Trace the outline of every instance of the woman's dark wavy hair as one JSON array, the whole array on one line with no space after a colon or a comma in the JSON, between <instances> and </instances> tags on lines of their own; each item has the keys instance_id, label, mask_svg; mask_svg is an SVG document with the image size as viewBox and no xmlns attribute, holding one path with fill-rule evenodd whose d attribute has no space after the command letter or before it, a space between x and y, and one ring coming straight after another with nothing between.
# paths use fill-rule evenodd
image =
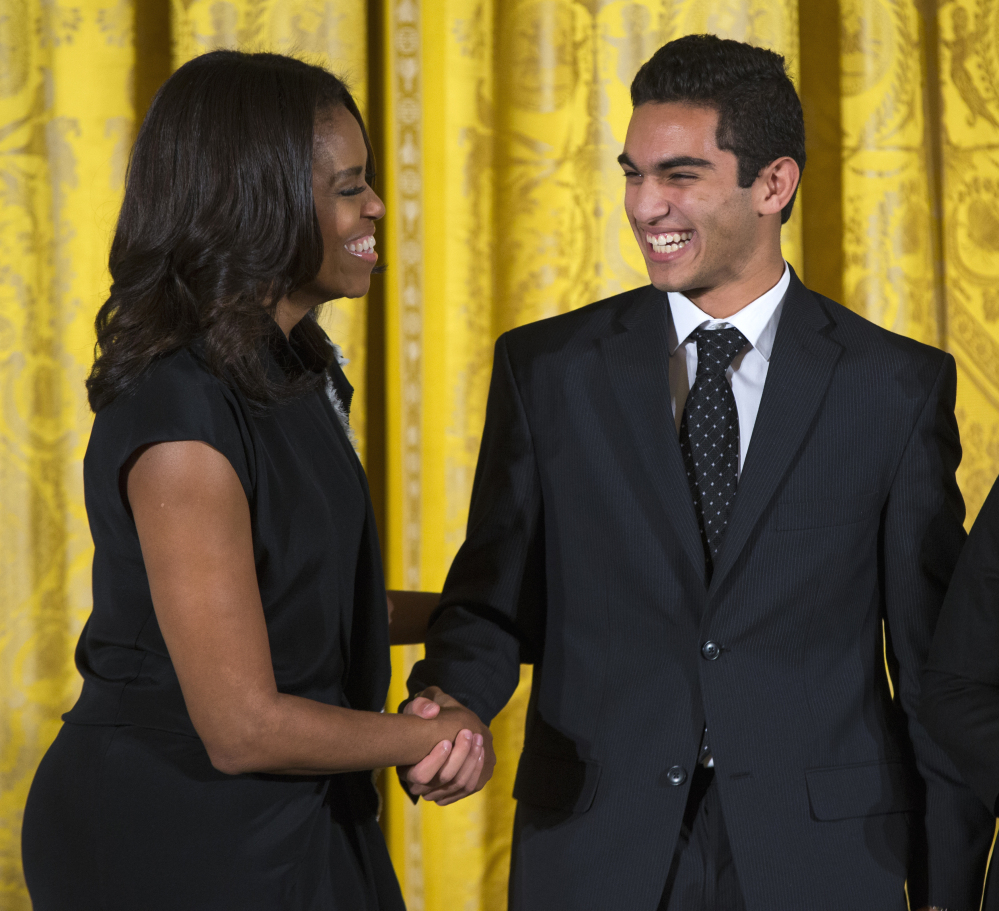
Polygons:
<instances>
[{"instance_id":1,"label":"woman's dark wavy hair","mask_svg":"<svg viewBox=\"0 0 999 911\"><path fill-rule=\"evenodd\" d=\"M711 107L718 111L717 144L719 148L731 151L737 156L739 187L750 187L762 169L778 158L787 156L793 159L803 172L806 160L804 123L801 103L785 68L784 58L772 51L712 35L688 35L665 44L640 68L631 86L632 104L680 102ZM797 191L782 210L782 224L789 220Z\"/></svg>"},{"instance_id":2,"label":"woman's dark wavy hair","mask_svg":"<svg viewBox=\"0 0 999 911\"><path fill-rule=\"evenodd\" d=\"M131 155L124 198L110 252L111 294L98 312L96 356L87 384L90 405L95 413L132 387L153 360L198 340L209 371L262 407L319 385L334 353L312 312L297 324L290 338L312 368L286 381L267 375L265 341L277 331L272 315L274 302L313 280L322 265L324 249L312 193L313 125L322 113L342 105L359 123L368 153L368 183L373 182L373 154L360 112L345 83L320 67L277 54L215 51L191 60L172 75L159 90L140 129Z\"/></svg>"}]
</instances>

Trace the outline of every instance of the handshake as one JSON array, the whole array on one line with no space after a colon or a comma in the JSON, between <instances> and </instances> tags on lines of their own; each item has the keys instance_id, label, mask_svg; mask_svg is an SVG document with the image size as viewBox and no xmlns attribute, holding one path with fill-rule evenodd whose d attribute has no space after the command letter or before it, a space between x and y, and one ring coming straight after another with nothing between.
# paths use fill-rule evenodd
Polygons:
<instances>
[{"instance_id":1,"label":"handshake","mask_svg":"<svg viewBox=\"0 0 999 911\"><path fill-rule=\"evenodd\" d=\"M496 760L489 728L471 711L436 687L429 687L406 704L402 713L446 723L456 731L451 740L442 740L417 764L398 768L400 779L411 794L442 806L455 802L482 789L492 776Z\"/></svg>"}]
</instances>

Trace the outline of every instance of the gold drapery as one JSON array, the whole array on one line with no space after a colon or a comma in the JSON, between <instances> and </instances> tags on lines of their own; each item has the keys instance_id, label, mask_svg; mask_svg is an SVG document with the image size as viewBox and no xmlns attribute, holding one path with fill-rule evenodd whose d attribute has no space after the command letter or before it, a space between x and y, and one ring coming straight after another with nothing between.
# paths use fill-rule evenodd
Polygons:
<instances>
[{"instance_id":1,"label":"gold drapery","mask_svg":"<svg viewBox=\"0 0 999 911\"><path fill-rule=\"evenodd\" d=\"M389 208L378 245L390 268L366 300L328 304L322 321L352 360L347 372L357 390L353 418L380 512L389 581L395 587L438 589L463 534L495 337L506 329L646 282L639 253L622 216L622 183L616 161L630 112L628 84L641 62L672 36L704 30L773 47L786 55L806 107L809 162L795 215L784 231L785 254L807 283L885 326L952 351L959 364L958 414L966 451L959 476L972 520L999 469L999 4L989 0L640 0L89 0L0 0L0 663L0 907L29 908L19 868L20 816L34 767L80 688L71 653L89 607L90 542L82 499L80 464L91 422L81 384L91 358L93 315L107 288L106 257L135 123L169 69L214 46L304 54L347 76L368 119L379 157L379 186ZM485 791L452 807L411 806L387 779L384 828L411 909L504 908L512 811L510 798L530 669L519 691L493 725L499 757L495 779ZM396 649L391 704L402 699L405 675L419 648Z\"/></svg>"}]
</instances>

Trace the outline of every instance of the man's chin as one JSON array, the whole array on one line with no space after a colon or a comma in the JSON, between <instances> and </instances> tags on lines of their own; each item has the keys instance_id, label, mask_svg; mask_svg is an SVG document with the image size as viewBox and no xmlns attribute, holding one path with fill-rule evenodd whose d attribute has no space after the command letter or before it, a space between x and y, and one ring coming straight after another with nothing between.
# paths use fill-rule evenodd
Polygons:
<instances>
[{"instance_id":1,"label":"man's chin","mask_svg":"<svg viewBox=\"0 0 999 911\"><path fill-rule=\"evenodd\" d=\"M690 291L698 289L703 283L698 280L700 276L689 274L689 270L677 269L664 269L660 263L647 263L647 269L652 285L660 291L685 294Z\"/></svg>"},{"instance_id":2,"label":"man's chin","mask_svg":"<svg viewBox=\"0 0 999 911\"><path fill-rule=\"evenodd\" d=\"M696 281L688 280L671 276L667 277L658 275L654 275L650 272L649 276L652 284L657 290L664 292L688 294L688 292L695 291L699 286Z\"/></svg>"}]
</instances>

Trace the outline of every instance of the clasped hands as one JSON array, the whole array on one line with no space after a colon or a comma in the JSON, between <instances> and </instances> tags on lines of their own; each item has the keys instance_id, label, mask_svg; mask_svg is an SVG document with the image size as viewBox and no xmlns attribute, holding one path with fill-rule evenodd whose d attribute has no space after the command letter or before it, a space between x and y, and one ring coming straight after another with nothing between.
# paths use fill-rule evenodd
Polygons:
<instances>
[{"instance_id":1,"label":"clasped hands","mask_svg":"<svg viewBox=\"0 0 999 911\"><path fill-rule=\"evenodd\" d=\"M453 717L456 733L453 741L440 741L425 758L415 765L399 768L399 775L410 793L442 806L452 803L480 790L492 776L496 760L489 728L480 721L476 715L437 687L428 687L407 704L402 713L416 715L425 719Z\"/></svg>"}]
</instances>

